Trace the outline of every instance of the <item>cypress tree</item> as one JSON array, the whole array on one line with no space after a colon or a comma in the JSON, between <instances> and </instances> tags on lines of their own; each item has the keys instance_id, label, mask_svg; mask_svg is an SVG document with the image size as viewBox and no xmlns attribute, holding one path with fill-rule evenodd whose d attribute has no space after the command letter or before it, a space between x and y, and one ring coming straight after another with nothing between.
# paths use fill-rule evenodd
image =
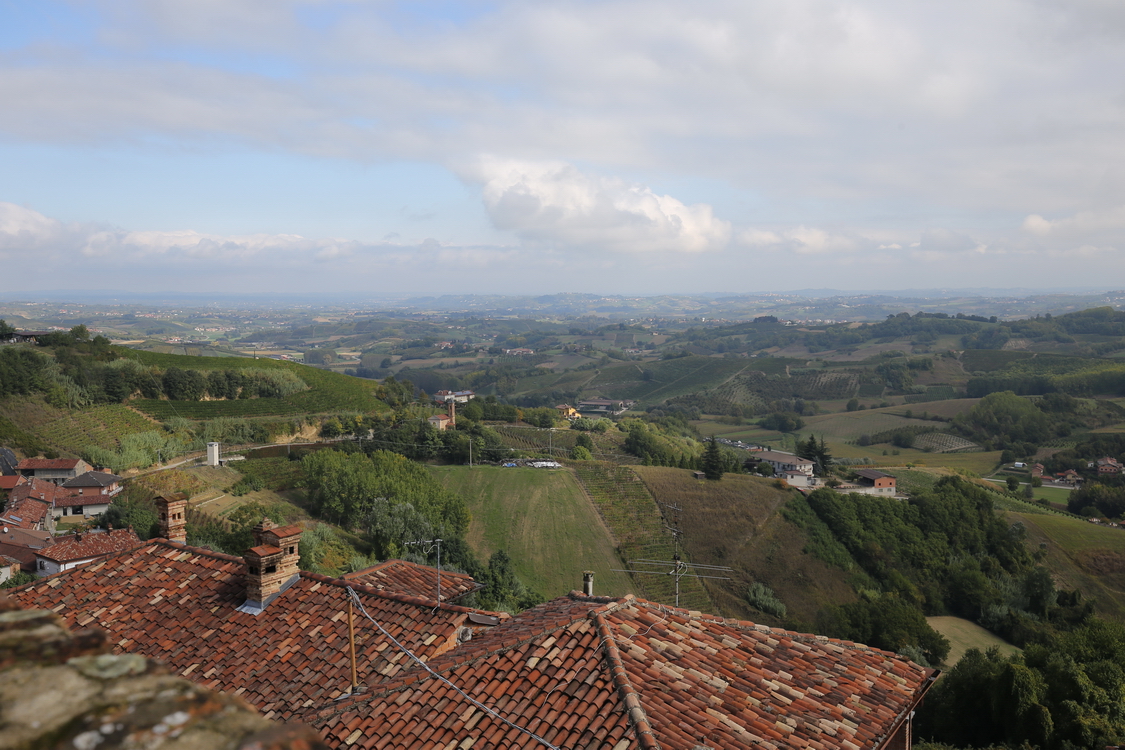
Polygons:
<instances>
[{"instance_id":1,"label":"cypress tree","mask_svg":"<svg viewBox=\"0 0 1125 750\"><path fill-rule=\"evenodd\" d=\"M713 436L705 450L702 460L702 469L707 479L714 480L718 480L722 478L724 471L724 461L718 445Z\"/></svg>"}]
</instances>

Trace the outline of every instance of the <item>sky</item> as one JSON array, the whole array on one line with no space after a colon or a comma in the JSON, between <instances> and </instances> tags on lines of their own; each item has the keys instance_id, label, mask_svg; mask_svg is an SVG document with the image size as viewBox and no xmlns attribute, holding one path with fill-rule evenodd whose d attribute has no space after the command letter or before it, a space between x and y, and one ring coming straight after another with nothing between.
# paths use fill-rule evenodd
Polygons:
<instances>
[{"instance_id":1,"label":"sky","mask_svg":"<svg viewBox=\"0 0 1125 750\"><path fill-rule=\"evenodd\" d=\"M524 2L333 0L0 0L0 292L90 288L219 293L488 294L753 292L827 287L846 290L955 287L1125 288L1125 4L1117 0L947 0L941 3L804 0Z\"/></svg>"}]
</instances>

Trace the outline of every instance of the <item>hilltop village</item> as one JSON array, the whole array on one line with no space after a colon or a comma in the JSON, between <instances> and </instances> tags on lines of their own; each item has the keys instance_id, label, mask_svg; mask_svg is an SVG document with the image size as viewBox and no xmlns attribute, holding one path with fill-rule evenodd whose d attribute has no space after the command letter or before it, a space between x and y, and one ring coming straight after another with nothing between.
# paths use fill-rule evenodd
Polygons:
<instances>
[{"instance_id":1,"label":"hilltop village","mask_svg":"<svg viewBox=\"0 0 1125 750\"><path fill-rule=\"evenodd\" d=\"M865 322L815 324L763 315L746 320L622 322L440 315L347 317L230 339L235 329L188 316L183 322L229 339L195 344L121 335L153 320L102 315L91 326L61 317L0 326L0 582L11 621L39 617L61 643L90 642L89 654L156 664L201 696L233 696L266 720L304 727L278 740L278 747L675 747L1090 747L1125 743L1125 676L1111 666L1125 657L1125 597L1118 596L1125 532L1125 314L1107 307L1005 321L993 316L916 312ZM56 669L26 629L16 628L0 664L7 670ZM75 747L93 741L89 721L70 718L50 729ZM170 734L156 720L128 736Z\"/></svg>"}]
</instances>

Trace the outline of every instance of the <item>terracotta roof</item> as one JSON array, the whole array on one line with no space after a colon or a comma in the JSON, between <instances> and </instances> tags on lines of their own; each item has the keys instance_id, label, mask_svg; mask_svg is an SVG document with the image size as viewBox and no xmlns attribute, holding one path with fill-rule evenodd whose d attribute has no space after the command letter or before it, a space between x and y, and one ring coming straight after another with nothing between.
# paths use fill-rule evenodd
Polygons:
<instances>
[{"instance_id":1,"label":"terracotta roof","mask_svg":"<svg viewBox=\"0 0 1125 750\"><path fill-rule=\"evenodd\" d=\"M900 729L937 674L894 654L851 643L703 615L628 597L619 600L572 594L532 609L449 654L430 661L428 665L477 700L556 746L568 748L745 748L877 748ZM451 688L416 667L387 681L370 694L350 698L304 718L318 727L330 745L366 748L413 747L533 747L529 737L478 709Z\"/></svg>"},{"instance_id":2,"label":"terracotta roof","mask_svg":"<svg viewBox=\"0 0 1125 750\"><path fill-rule=\"evenodd\" d=\"M177 673L210 688L238 694L271 718L286 719L307 708L327 704L346 692L350 685L346 581L303 572L258 615L237 611L246 602L243 559L163 540L152 540L131 550L10 590L9 595L26 607L49 607L67 620L71 627L97 626L108 630L115 651L137 653L165 661ZM477 610L352 584L367 610L395 637L425 660L453 648L469 614ZM362 628L355 633L360 682L370 683L392 676L411 663L382 636Z\"/></svg>"},{"instance_id":3,"label":"terracotta roof","mask_svg":"<svg viewBox=\"0 0 1125 750\"><path fill-rule=\"evenodd\" d=\"M66 494L57 494L54 500L54 507L67 507L97 505L105 505L112 504L113 500L113 496L106 494L72 495Z\"/></svg>"},{"instance_id":4,"label":"terracotta roof","mask_svg":"<svg viewBox=\"0 0 1125 750\"><path fill-rule=\"evenodd\" d=\"M55 543L37 552L36 556L61 563L98 558L138 547L141 541L131 528L98 532L92 532L70 535L56 538Z\"/></svg>"},{"instance_id":5,"label":"terracotta roof","mask_svg":"<svg viewBox=\"0 0 1125 750\"><path fill-rule=\"evenodd\" d=\"M108 472L94 471L88 471L80 476L70 479L61 485L65 488L94 487L108 487L122 481L121 477Z\"/></svg>"},{"instance_id":6,"label":"terracotta roof","mask_svg":"<svg viewBox=\"0 0 1125 750\"><path fill-rule=\"evenodd\" d=\"M64 490L52 482L32 477L25 477L26 482L18 485L9 492L9 506L13 503L30 498L49 504L53 503L56 495L71 495L69 491Z\"/></svg>"},{"instance_id":7,"label":"terracotta roof","mask_svg":"<svg viewBox=\"0 0 1125 750\"><path fill-rule=\"evenodd\" d=\"M26 477L19 475L0 475L0 490L11 490L26 479Z\"/></svg>"},{"instance_id":8,"label":"terracotta roof","mask_svg":"<svg viewBox=\"0 0 1125 750\"><path fill-rule=\"evenodd\" d=\"M437 569L402 560L388 560L371 567L344 575L345 579L358 582L376 589L396 591L422 597L437 597ZM441 574L441 601L454 601L484 587L467 574L443 570Z\"/></svg>"},{"instance_id":9,"label":"terracotta roof","mask_svg":"<svg viewBox=\"0 0 1125 750\"><path fill-rule=\"evenodd\" d=\"M13 497L25 486L20 486L12 491L4 513L0 515L0 524L14 526L27 529L33 529L44 521L49 512L53 499L53 494L49 500L33 496L27 497Z\"/></svg>"},{"instance_id":10,"label":"terracotta roof","mask_svg":"<svg viewBox=\"0 0 1125 750\"><path fill-rule=\"evenodd\" d=\"M25 459L17 465L17 470L62 470L73 469L77 467L82 459Z\"/></svg>"}]
</instances>

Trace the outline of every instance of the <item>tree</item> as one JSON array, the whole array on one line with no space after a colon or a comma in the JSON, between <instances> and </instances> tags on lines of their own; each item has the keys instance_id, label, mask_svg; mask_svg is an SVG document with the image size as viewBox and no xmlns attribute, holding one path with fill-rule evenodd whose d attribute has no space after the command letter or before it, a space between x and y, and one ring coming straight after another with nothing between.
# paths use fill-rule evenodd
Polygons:
<instances>
[{"instance_id":1,"label":"tree","mask_svg":"<svg viewBox=\"0 0 1125 750\"><path fill-rule=\"evenodd\" d=\"M15 328L9 325L4 319L0 319L0 340L6 339L12 336L15 332Z\"/></svg>"},{"instance_id":2,"label":"tree","mask_svg":"<svg viewBox=\"0 0 1125 750\"><path fill-rule=\"evenodd\" d=\"M1017 477L1012 476L1008 476L1006 479L1007 488L1009 492L1016 492L1019 487L1019 481Z\"/></svg>"},{"instance_id":3,"label":"tree","mask_svg":"<svg viewBox=\"0 0 1125 750\"><path fill-rule=\"evenodd\" d=\"M859 402L857 398L852 398L847 402L846 406L846 410L850 412L857 411L859 408Z\"/></svg>"},{"instance_id":4,"label":"tree","mask_svg":"<svg viewBox=\"0 0 1125 750\"><path fill-rule=\"evenodd\" d=\"M707 479L712 480L718 480L722 478L724 471L724 460L717 442L714 437L708 443L702 459L702 469Z\"/></svg>"}]
</instances>

